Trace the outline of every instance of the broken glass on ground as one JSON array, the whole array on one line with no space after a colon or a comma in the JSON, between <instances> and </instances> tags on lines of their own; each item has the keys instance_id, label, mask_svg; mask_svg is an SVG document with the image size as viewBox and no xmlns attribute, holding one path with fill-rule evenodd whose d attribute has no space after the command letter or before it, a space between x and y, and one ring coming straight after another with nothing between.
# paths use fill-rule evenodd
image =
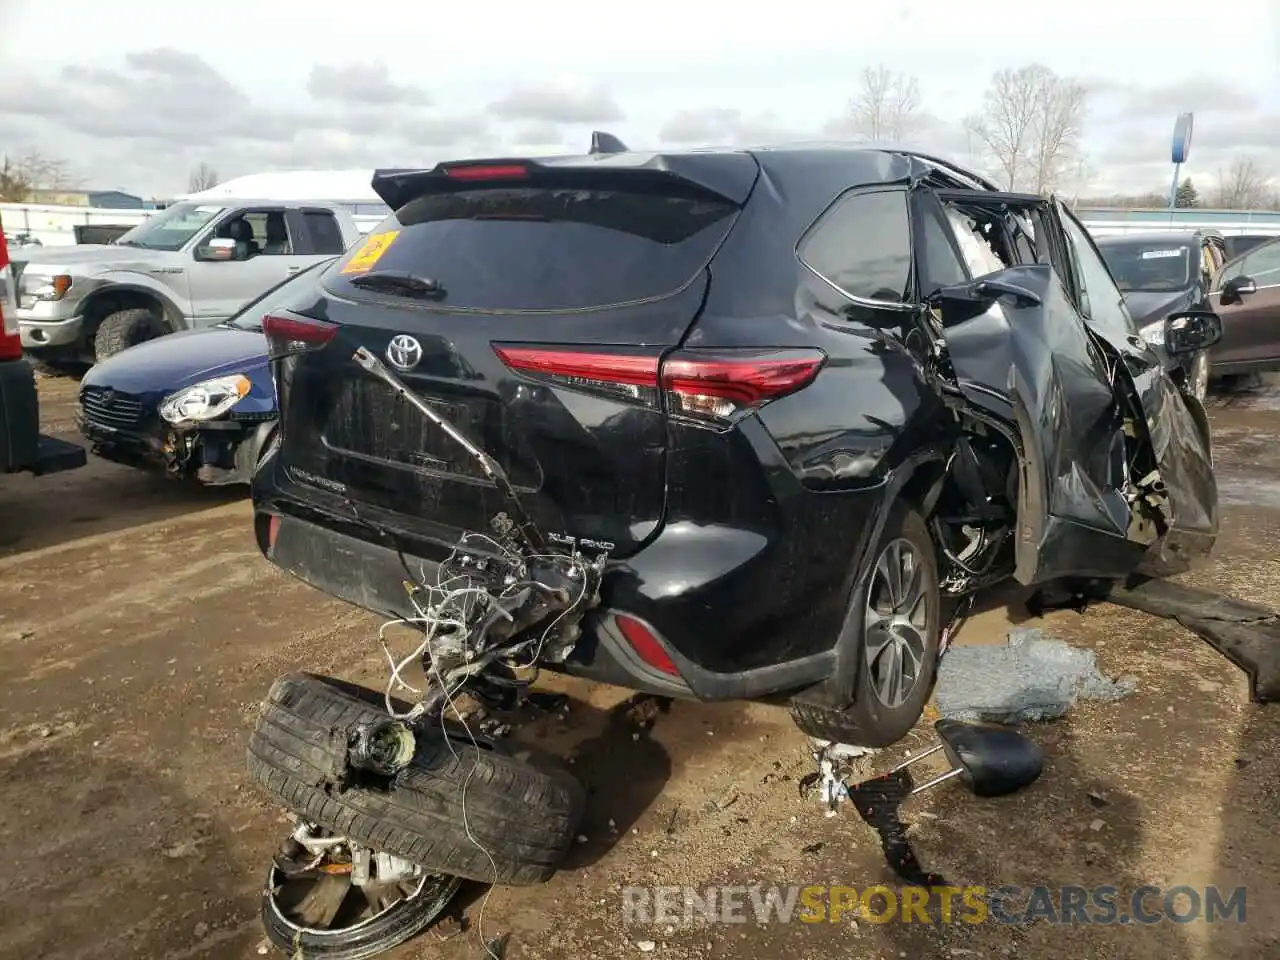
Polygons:
<instances>
[{"instance_id":1,"label":"broken glass on ground","mask_svg":"<svg viewBox=\"0 0 1280 960\"><path fill-rule=\"evenodd\" d=\"M934 697L941 717L972 721L977 720L1009 724L1049 720L1063 716L1078 699L1109 701L1121 699L1136 690L1136 679L1125 677L1113 681L1099 670L1093 650L1077 648L1034 628L1016 628L1009 631L1005 645L953 646L940 663Z\"/></svg>"}]
</instances>

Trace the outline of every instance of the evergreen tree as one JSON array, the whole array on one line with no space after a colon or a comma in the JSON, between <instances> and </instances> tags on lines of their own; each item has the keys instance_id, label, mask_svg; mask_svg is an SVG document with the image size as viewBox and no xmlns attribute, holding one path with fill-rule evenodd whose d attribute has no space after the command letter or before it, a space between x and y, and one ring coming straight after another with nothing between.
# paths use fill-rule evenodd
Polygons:
<instances>
[{"instance_id":1,"label":"evergreen tree","mask_svg":"<svg viewBox=\"0 0 1280 960\"><path fill-rule=\"evenodd\" d=\"M1199 200L1198 193L1190 178L1185 178L1177 188L1175 196L1175 206L1179 208L1193 208L1199 206Z\"/></svg>"}]
</instances>

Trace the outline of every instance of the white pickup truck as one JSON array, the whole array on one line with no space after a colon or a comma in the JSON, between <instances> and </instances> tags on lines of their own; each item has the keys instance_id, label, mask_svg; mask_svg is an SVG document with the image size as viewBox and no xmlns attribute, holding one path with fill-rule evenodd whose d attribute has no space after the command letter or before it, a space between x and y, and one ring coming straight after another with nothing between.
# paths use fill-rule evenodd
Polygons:
<instances>
[{"instance_id":1,"label":"white pickup truck","mask_svg":"<svg viewBox=\"0 0 1280 960\"><path fill-rule=\"evenodd\" d=\"M320 201L267 201L221 198L211 201L185 201L173 205L142 222L110 244L67 247L27 247L12 251L22 348L28 357L47 370L100 361L132 345L172 332L219 323L280 281L316 262L343 252L362 235L346 206Z\"/></svg>"}]
</instances>

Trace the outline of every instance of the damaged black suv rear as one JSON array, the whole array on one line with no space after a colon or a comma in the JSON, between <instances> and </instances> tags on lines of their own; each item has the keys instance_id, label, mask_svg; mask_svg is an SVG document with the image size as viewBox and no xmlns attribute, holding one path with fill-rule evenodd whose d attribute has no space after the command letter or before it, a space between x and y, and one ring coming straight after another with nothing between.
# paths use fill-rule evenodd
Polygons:
<instances>
[{"instance_id":1,"label":"damaged black suv rear","mask_svg":"<svg viewBox=\"0 0 1280 960\"><path fill-rule=\"evenodd\" d=\"M414 595L465 547L470 562L514 565L506 580L559 596L581 571L562 563L558 583L538 586L535 555L560 550L600 558L597 603L551 643L536 614L501 631L504 641L534 628L542 639L520 660L639 690L695 698L788 698L801 728L815 737L882 747L902 737L920 716L954 609L978 589L1011 577L1024 584L1113 583L1139 572L1164 576L1209 553L1218 527L1207 417L1145 344L1088 232L1053 199L1002 193L976 175L920 153L837 145L651 154L621 150L566 158L473 161L376 174L373 185L395 213L324 275L316 302L266 320L281 408L281 434L254 478L257 542L270 560L326 592L383 615L423 623L426 612ZM1171 315L1165 344L1173 355L1210 346L1221 333L1212 314ZM530 532L535 549L517 563L492 524L497 515ZM497 668L513 646L459 655Z\"/></svg>"}]
</instances>

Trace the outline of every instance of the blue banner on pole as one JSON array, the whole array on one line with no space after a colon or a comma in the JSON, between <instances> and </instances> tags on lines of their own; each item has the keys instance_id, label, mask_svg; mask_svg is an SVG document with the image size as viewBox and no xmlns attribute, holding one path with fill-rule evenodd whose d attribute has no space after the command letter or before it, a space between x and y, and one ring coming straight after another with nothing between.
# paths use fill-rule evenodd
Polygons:
<instances>
[{"instance_id":1,"label":"blue banner on pole","mask_svg":"<svg viewBox=\"0 0 1280 960\"><path fill-rule=\"evenodd\" d=\"M1180 114L1177 118L1173 132L1171 158L1172 164L1179 165L1187 162L1191 143L1193 126L1193 114L1189 112Z\"/></svg>"}]
</instances>

